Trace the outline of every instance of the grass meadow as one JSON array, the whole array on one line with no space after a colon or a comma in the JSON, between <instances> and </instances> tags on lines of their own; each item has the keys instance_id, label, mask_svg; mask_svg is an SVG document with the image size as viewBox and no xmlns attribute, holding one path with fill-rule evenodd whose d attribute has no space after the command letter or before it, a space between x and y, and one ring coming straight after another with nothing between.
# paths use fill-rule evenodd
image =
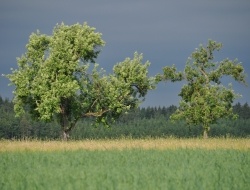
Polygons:
<instances>
[{"instance_id":1,"label":"grass meadow","mask_svg":"<svg viewBox=\"0 0 250 190\"><path fill-rule=\"evenodd\" d=\"M70 141L66 142L58 141L47 141L31 140L15 141L0 140L0 189L68 189L106 189L110 190L129 189L220 189L235 189L246 190L250 189L250 139L217 138L205 139L179 139L175 138L159 139L127 139Z\"/></svg>"}]
</instances>

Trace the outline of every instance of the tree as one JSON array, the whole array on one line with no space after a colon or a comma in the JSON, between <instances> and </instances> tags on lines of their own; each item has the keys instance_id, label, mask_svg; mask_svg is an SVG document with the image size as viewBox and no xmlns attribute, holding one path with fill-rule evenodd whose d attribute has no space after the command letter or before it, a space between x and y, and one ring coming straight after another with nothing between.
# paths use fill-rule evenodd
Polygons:
<instances>
[{"instance_id":1,"label":"tree","mask_svg":"<svg viewBox=\"0 0 250 190\"><path fill-rule=\"evenodd\" d=\"M3 100L0 94L0 107L3 103Z\"/></svg>"},{"instance_id":2,"label":"tree","mask_svg":"<svg viewBox=\"0 0 250 190\"><path fill-rule=\"evenodd\" d=\"M42 34L38 31L30 36L26 54L17 59L19 70L12 70L12 74L4 75L10 79L12 85L15 85L14 98L14 109L18 117L28 109L33 119L49 122L55 120L60 124L62 132L63 139L67 139L70 132L80 118L91 117L96 117L96 124L102 123L109 127L109 121L115 121L121 114L127 110L135 108L142 102L149 89L155 89L154 78L147 76L149 63L142 64L142 55L134 54L134 60L128 58L123 62L116 64L113 69L113 74L105 74L103 69L98 70L98 65L95 60L100 52L100 47L104 46L105 42L101 38L101 33L95 32L95 28L91 28L85 22L83 25L77 24L70 26L62 24L56 25L53 31L53 35L49 36ZM92 62L94 65L92 71L88 71Z\"/></svg>"},{"instance_id":3,"label":"tree","mask_svg":"<svg viewBox=\"0 0 250 190\"><path fill-rule=\"evenodd\" d=\"M250 117L250 108L247 102L242 106L242 118L245 119L249 119Z\"/></svg>"},{"instance_id":4,"label":"tree","mask_svg":"<svg viewBox=\"0 0 250 190\"><path fill-rule=\"evenodd\" d=\"M188 58L184 71L185 72L176 72L175 66L163 68L164 74L157 76L157 81L171 79L172 82L186 80L187 84L183 86L179 95L181 97L179 109L171 116L171 120L173 121L185 118L187 123L196 125L201 124L203 125L204 133L203 132L204 138L208 138L208 132L210 128L209 126L214 123L220 118L232 116L233 118L237 118L237 115L232 113L232 104L234 99L241 96L239 94L235 94L230 83L228 89L221 84L221 77L224 75L230 76L237 81L247 85L245 80L246 74L244 74L244 70L242 64L238 63L237 59L233 61L226 59L218 63L211 61L214 59L213 54L213 50L220 50L222 44L208 39L208 46L204 48L201 44L199 50L198 48L191 54L191 58ZM191 64L192 59L193 63Z\"/></svg>"},{"instance_id":5,"label":"tree","mask_svg":"<svg viewBox=\"0 0 250 190\"><path fill-rule=\"evenodd\" d=\"M23 114L20 120L20 125L19 123L21 135L21 139L24 139L29 137L31 133L31 124L27 118L27 116Z\"/></svg>"},{"instance_id":6,"label":"tree","mask_svg":"<svg viewBox=\"0 0 250 190\"><path fill-rule=\"evenodd\" d=\"M238 103L236 103L233 107L233 112L239 116L240 117L241 117L241 113L242 107L239 101Z\"/></svg>"}]
</instances>

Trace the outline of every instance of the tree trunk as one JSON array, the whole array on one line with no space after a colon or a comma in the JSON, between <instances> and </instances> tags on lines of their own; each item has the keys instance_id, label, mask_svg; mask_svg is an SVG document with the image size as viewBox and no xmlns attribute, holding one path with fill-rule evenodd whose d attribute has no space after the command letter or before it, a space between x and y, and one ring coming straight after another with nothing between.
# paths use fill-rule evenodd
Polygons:
<instances>
[{"instance_id":1,"label":"tree trunk","mask_svg":"<svg viewBox=\"0 0 250 190\"><path fill-rule=\"evenodd\" d=\"M208 138L208 134L206 129L204 129L203 138L206 139Z\"/></svg>"},{"instance_id":2,"label":"tree trunk","mask_svg":"<svg viewBox=\"0 0 250 190\"><path fill-rule=\"evenodd\" d=\"M67 141L69 137L69 131L70 133L69 126L69 125L67 109L66 109L68 105L68 100L63 98L61 98L61 102L60 106L61 108L61 112L59 118L60 116L60 120L62 135L62 139L63 141Z\"/></svg>"},{"instance_id":3,"label":"tree trunk","mask_svg":"<svg viewBox=\"0 0 250 190\"><path fill-rule=\"evenodd\" d=\"M61 120L61 124L62 138L63 141L67 141L69 137L69 132L70 132L69 128L69 124L68 119L66 115L62 115Z\"/></svg>"},{"instance_id":4,"label":"tree trunk","mask_svg":"<svg viewBox=\"0 0 250 190\"><path fill-rule=\"evenodd\" d=\"M77 118L74 122L70 123L69 122L67 118L68 117L64 117L64 118L61 123L62 139L63 141L67 141L69 139L70 135L69 135L73 128L74 128L77 121Z\"/></svg>"},{"instance_id":5,"label":"tree trunk","mask_svg":"<svg viewBox=\"0 0 250 190\"><path fill-rule=\"evenodd\" d=\"M67 117L63 117L61 121L61 128L62 136L62 140L67 141L69 139L70 135L69 135L72 130L75 126L76 123L78 119L76 119L72 122L71 123L69 122Z\"/></svg>"},{"instance_id":6,"label":"tree trunk","mask_svg":"<svg viewBox=\"0 0 250 190\"><path fill-rule=\"evenodd\" d=\"M62 139L63 141L67 141L69 137L69 131L65 130L62 129Z\"/></svg>"},{"instance_id":7,"label":"tree trunk","mask_svg":"<svg viewBox=\"0 0 250 190\"><path fill-rule=\"evenodd\" d=\"M204 139L208 139L208 133L210 129L210 127L204 127L203 137Z\"/></svg>"},{"instance_id":8,"label":"tree trunk","mask_svg":"<svg viewBox=\"0 0 250 190\"><path fill-rule=\"evenodd\" d=\"M68 104L68 100L63 98L61 100L60 109L61 107L61 112L59 116L59 119L61 127L62 135L62 140L67 141L69 138L69 134L70 132L74 127L76 123L80 117L79 118L75 118L72 120L68 119L70 118L70 111L67 111Z\"/></svg>"}]
</instances>

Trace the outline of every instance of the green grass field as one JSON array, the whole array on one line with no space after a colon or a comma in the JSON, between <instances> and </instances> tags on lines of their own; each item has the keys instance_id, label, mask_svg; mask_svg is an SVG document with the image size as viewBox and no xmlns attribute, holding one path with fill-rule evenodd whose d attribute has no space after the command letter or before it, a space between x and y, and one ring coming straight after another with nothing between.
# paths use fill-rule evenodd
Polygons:
<instances>
[{"instance_id":1,"label":"green grass field","mask_svg":"<svg viewBox=\"0 0 250 190\"><path fill-rule=\"evenodd\" d=\"M23 189L107 189L153 189L233 189L246 190L250 189L250 157L249 140L244 139L235 141L234 140L218 139L216 140L221 147L217 145L215 148L204 148L207 143L213 144L214 140L210 138L208 141L191 139L165 139L168 145L172 140L173 149L171 146L163 148L164 139L152 140L128 140L118 140L114 141L106 140L101 141L55 142L46 142L0 141L0 190ZM123 144L124 148L119 148L119 146L114 146L115 142ZM45 143L47 148L39 149L38 143L41 145ZM91 147L87 147L87 143L92 142ZM137 144L138 148L130 145ZM238 142L238 146L231 145ZM61 148L62 143L66 148ZM108 148L108 144L114 145ZM198 147L199 142L202 147ZM228 144L226 149L224 144ZM18 146L19 144L20 148L13 148ZM26 142L26 147L22 149L25 144ZM182 146L186 143L186 147Z\"/></svg>"}]
</instances>

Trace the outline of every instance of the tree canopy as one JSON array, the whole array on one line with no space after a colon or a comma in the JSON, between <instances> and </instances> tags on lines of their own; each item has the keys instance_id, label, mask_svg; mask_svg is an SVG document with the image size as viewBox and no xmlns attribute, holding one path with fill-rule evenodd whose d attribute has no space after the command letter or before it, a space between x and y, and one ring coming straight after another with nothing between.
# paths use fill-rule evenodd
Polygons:
<instances>
[{"instance_id":1,"label":"tree canopy","mask_svg":"<svg viewBox=\"0 0 250 190\"><path fill-rule=\"evenodd\" d=\"M135 108L143 101L147 91L155 88L155 83L154 78L148 76L148 71L149 61L142 65L142 56L135 52L133 60L128 58L124 61L116 64L113 69L114 74L106 74L103 69L98 70L98 65L94 62L105 43L101 38L102 34L97 32L85 23L83 25L77 24L70 26L62 24L56 25L51 36L42 34L38 31L30 36L26 54L17 59L19 69L13 70L11 74L5 76L10 79L12 85L15 85L14 96L14 109L18 117L28 110L33 119L48 121L56 120L61 125L63 136L66 139L78 120L82 118L91 116L96 117L96 124L102 123L108 125L108 121L113 121L127 110ZM89 71L92 63L94 64L92 71Z\"/></svg>"},{"instance_id":2,"label":"tree canopy","mask_svg":"<svg viewBox=\"0 0 250 190\"><path fill-rule=\"evenodd\" d=\"M181 97L180 106L170 118L174 121L184 118L188 124L193 124L195 125L202 124L204 129L204 138L207 138L207 133L209 130L209 125L215 123L219 118L230 117L237 118L237 114L233 114L232 107L233 100L241 95L235 93L232 88L232 84L229 84L228 88L220 84L222 76L230 76L237 81L246 85L245 77L248 75L244 74L244 70L242 63L238 63L237 59L233 61L228 59L226 59L220 62L211 62L214 58L213 53L216 49L218 51L222 48L222 43L217 43L209 39L207 47L200 45L199 50L197 47L188 59L185 68L183 72L176 72L175 66L169 67L168 66L163 68L164 75L157 75L157 80L172 80L173 82L178 81L185 80L188 82L182 88L179 95Z\"/></svg>"}]
</instances>

